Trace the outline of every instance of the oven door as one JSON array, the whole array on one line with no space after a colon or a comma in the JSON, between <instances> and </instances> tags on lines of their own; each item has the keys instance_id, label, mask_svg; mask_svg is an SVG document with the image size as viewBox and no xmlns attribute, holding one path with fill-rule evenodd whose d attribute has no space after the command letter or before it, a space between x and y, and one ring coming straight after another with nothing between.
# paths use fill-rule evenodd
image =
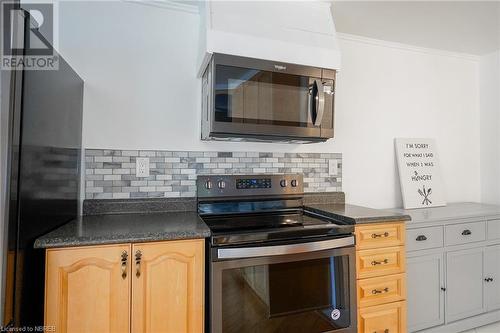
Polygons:
<instances>
[{"instance_id":1,"label":"oven door","mask_svg":"<svg viewBox=\"0 0 500 333\"><path fill-rule=\"evenodd\" d=\"M269 61L240 57L215 54L213 66L214 73L213 88L213 108L211 132L214 136L234 135L252 137L257 136L262 138L285 137L323 140L333 137L333 101L334 79L322 77L323 70L317 68L287 64L279 64ZM333 71L328 72L334 76Z\"/></svg>"},{"instance_id":2,"label":"oven door","mask_svg":"<svg viewBox=\"0 0 500 333\"><path fill-rule=\"evenodd\" d=\"M211 333L293 332L316 333L325 332L356 333L355 261L354 239L349 237L313 242L295 244L238 248L212 248L213 260L211 266Z\"/></svg>"}]
</instances>

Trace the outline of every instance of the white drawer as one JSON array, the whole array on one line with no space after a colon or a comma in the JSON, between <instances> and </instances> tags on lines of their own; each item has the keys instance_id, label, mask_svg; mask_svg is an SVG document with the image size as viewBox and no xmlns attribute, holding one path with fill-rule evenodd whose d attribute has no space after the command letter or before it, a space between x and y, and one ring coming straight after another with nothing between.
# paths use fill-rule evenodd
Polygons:
<instances>
[{"instance_id":1,"label":"white drawer","mask_svg":"<svg viewBox=\"0 0 500 333\"><path fill-rule=\"evenodd\" d=\"M456 245L474 242L483 241L486 239L486 222L472 222L468 223L449 225L445 226L445 245Z\"/></svg>"},{"instance_id":2,"label":"white drawer","mask_svg":"<svg viewBox=\"0 0 500 333\"><path fill-rule=\"evenodd\" d=\"M500 239L500 219L495 219L497 220L491 220L487 222L488 238L489 240Z\"/></svg>"},{"instance_id":3,"label":"white drawer","mask_svg":"<svg viewBox=\"0 0 500 333\"><path fill-rule=\"evenodd\" d=\"M415 229L407 230L406 235L406 243L407 251L410 251L427 249L443 247L443 227L439 226L440 227L432 227Z\"/></svg>"}]
</instances>

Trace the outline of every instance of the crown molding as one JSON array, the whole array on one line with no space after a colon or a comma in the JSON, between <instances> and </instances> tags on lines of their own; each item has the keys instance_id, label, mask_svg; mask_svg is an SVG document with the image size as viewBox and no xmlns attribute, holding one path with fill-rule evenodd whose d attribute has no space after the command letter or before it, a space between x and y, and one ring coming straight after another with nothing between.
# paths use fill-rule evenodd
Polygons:
<instances>
[{"instance_id":1,"label":"crown molding","mask_svg":"<svg viewBox=\"0 0 500 333\"><path fill-rule=\"evenodd\" d=\"M199 7L192 3L187 3L182 1L164 0L122 0L122 1L139 5L154 7L172 10L185 12L195 14L199 14Z\"/></svg>"},{"instance_id":2,"label":"crown molding","mask_svg":"<svg viewBox=\"0 0 500 333\"><path fill-rule=\"evenodd\" d=\"M342 40L349 41L378 46L391 48L413 52L426 54L443 56L448 57L458 58L471 61L479 62L481 57L477 55L464 53L447 51L438 49L421 47L408 44L401 43L388 41L361 36L343 33L337 33L338 38Z\"/></svg>"}]
</instances>

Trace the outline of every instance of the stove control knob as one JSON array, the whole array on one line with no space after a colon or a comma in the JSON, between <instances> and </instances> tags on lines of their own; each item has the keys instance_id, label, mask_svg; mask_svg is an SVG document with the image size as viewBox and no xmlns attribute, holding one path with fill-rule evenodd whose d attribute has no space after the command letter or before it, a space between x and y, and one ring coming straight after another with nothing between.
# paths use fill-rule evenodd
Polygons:
<instances>
[{"instance_id":1,"label":"stove control knob","mask_svg":"<svg viewBox=\"0 0 500 333\"><path fill-rule=\"evenodd\" d=\"M282 179L280 182L280 186L283 187L287 187L288 185L288 181L286 179Z\"/></svg>"},{"instance_id":2,"label":"stove control knob","mask_svg":"<svg viewBox=\"0 0 500 333\"><path fill-rule=\"evenodd\" d=\"M299 182L295 179L291 180L291 186L293 187L297 187L298 183Z\"/></svg>"},{"instance_id":3,"label":"stove control knob","mask_svg":"<svg viewBox=\"0 0 500 333\"><path fill-rule=\"evenodd\" d=\"M205 188L209 190L213 188L213 182L211 180L207 180L205 184Z\"/></svg>"},{"instance_id":4,"label":"stove control knob","mask_svg":"<svg viewBox=\"0 0 500 333\"><path fill-rule=\"evenodd\" d=\"M219 180L217 184L218 188L220 189L224 189L226 186L226 184L224 180Z\"/></svg>"}]
</instances>

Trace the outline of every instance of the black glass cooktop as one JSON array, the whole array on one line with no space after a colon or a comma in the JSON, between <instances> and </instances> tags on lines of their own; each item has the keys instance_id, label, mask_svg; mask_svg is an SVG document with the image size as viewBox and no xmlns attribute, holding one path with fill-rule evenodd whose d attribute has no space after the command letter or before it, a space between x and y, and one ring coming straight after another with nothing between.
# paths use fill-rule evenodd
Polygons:
<instances>
[{"instance_id":1,"label":"black glass cooktop","mask_svg":"<svg viewBox=\"0 0 500 333\"><path fill-rule=\"evenodd\" d=\"M292 211L238 214L207 216L203 217L204 222L208 225L212 233L212 245L222 245L265 242L272 241L300 239L315 237L337 236L351 234L354 230L354 226L343 224L340 222L309 215L300 209Z\"/></svg>"}]
</instances>

